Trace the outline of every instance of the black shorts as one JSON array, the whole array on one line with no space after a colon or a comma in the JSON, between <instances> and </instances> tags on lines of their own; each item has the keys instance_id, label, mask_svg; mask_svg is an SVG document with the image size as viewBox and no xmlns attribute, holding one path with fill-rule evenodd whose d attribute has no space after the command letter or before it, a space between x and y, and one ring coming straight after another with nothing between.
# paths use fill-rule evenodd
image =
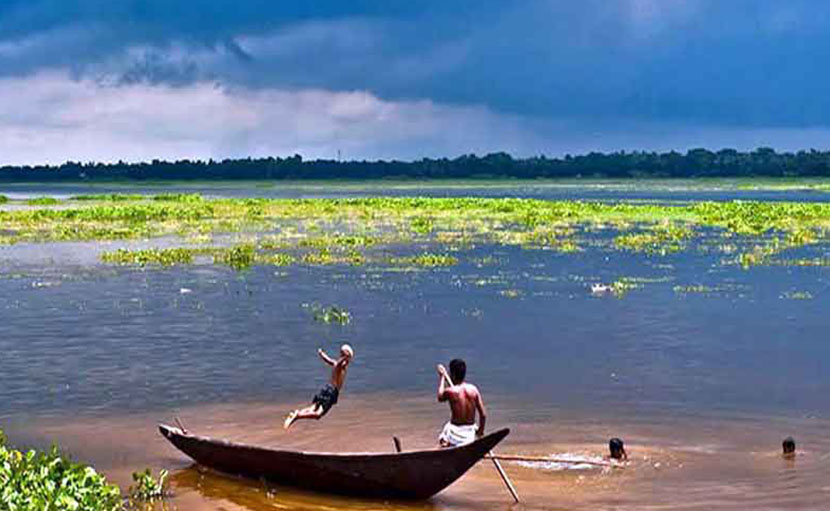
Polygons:
<instances>
[{"instance_id":1,"label":"black shorts","mask_svg":"<svg viewBox=\"0 0 830 511\"><path fill-rule=\"evenodd\" d=\"M333 405L337 403L339 394L339 389L335 386L329 383L324 386L313 398L312 403L321 407L323 411L323 415L325 415Z\"/></svg>"}]
</instances>

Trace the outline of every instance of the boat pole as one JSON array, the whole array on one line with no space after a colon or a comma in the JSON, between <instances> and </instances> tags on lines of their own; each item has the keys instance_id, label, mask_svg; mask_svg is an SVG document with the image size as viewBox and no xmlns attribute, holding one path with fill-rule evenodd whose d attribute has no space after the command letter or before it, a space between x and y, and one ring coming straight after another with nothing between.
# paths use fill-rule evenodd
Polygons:
<instances>
[{"instance_id":1,"label":"boat pole","mask_svg":"<svg viewBox=\"0 0 830 511\"><path fill-rule=\"evenodd\" d=\"M600 467L608 467L618 469L624 469L626 465L604 461L599 461L572 459L566 459L562 458L538 456L522 455L515 455L511 454L507 455L502 454L498 455L494 454L490 454L486 457L502 461L517 461L533 463L555 463L573 465L588 465Z\"/></svg>"},{"instance_id":2,"label":"boat pole","mask_svg":"<svg viewBox=\"0 0 830 511\"><path fill-rule=\"evenodd\" d=\"M520 503L520 499L516 490L508 476L501 465L492 450L488 452L488 457L492 460L495 467L505 485L516 503ZM455 385L446 374L446 373L442 373L442 378L451 386Z\"/></svg>"},{"instance_id":3,"label":"boat pole","mask_svg":"<svg viewBox=\"0 0 830 511\"><path fill-rule=\"evenodd\" d=\"M488 454L493 463L506 486L516 503L519 503L520 501L519 497L511 481L502 467L498 459L493 455L492 451L489 451Z\"/></svg>"}]
</instances>

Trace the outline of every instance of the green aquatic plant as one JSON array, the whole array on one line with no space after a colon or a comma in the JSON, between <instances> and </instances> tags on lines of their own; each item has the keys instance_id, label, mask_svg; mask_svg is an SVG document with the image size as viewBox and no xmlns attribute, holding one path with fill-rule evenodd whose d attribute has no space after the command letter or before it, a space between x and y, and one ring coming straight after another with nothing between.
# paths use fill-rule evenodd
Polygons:
<instances>
[{"instance_id":1,"label":"green aquatic plant","mask_svg":"<svg viewBox=\"0 0 830 511\"><path fill-rule=\"evenodd\" d=\"M297 258L291 254L281 253L273 253L275 254L262 255L257 257L256 259L258 263L274 265L275 266L287 266L295 264L297 262Z\"/></svg>"},{"instance_id":2,"label":"green aquatic plant","mask_svg":"<svg viewBox=\"0 0 830 511\"><path fill-rule=\"evenodd\" d=\"M255 263L256 256L255 245L248 243L234 246L227 250L219 252L218 256L218 260L234 269L239 270L247 269Z\"/></svg>"},{"instance_id":3,"label":"green aquatic plant","mask_svg":"<svg viewBox=\"0 0 830 511\"><path fill-rule=\"evenodd\" d=\"M356 235L347 235L338 233L333 235L323 234L317 237L307 238L299 240L297 244L299 247L324 248L329 249L333 247L367 247L375 245L383 240L378 236Z\"/></svg>"},{"instance_id":4,"label":"green aquatic plant","mask_svg":"<svg viewBox=\"0 0 830 511\"><path fill-rule=\"evenodd\" d=\"M636 252L644 252L650 254L665 255L669 253L678 252L684 248L684 242L693 237L694 234L692 230L685 226L670 224L662 224L652 227L649 231L640 233L634 233L617 236L614 240L614 245L619 248Z\"/></svg>"},{"instance_id":5,"label":"green aquatic plant","mask_svg":"<svg viewBox=\"0 0 830 511\"><path fill-rule=\"evenodd\" d=\"M36 197L38 198L33 198L25 201L26 204L32 206L48 206L60 204L61 202L60 200L52 197Z\"/></svg>"},{"instance_id":6,"label":"green aquatic plant","mask_svg":"<svg viewBox=\"0 0 830 511\"><path fill-rule=\"evenodd\" d=\"M351 313L344 308L334 305L325 307L314 304L312 306L313 318L317 321L327 323L336 323L342 325L348 325L351 321Z\"/></svg>"},{"instance_id":7,"label":"green aquatic plant","mask_svg":"<svg viewBox=\"0 0 830 511\"><path fill-rule=\"evenodd\" d=\"M30 451L24 452L13 449L5 445L5 438L0 433L0 509L12 511L46 510L65 511L120 511L124 508L120 490L117 486L109 483L104 476L96 472L92 467L74 463L62 456L56 447L47 452Z\"/></svg>"},{"instance_id":8,"label":"green aquatic plant","mask_svg":"<svg viewBox=\"0 0 830 511\"><path fill-rule=\"evenodd\" d=\"M197 194L166 194L149 197L112 194L66 203L60 208L36 207L0 211L0 243L77 240L111 240L169 236L208 241L218 234L268 232L267 238L256 242L251 264L264 263L269 251L291 251L299 264L361 264L375 261L370 253L361 251L382 245L428 245L437 252L473 247L478 243L491 243L526 248L571 252L594 246L605 249L607 242L595 238L578 240L577 233L617 231L613 246L619 249L652 254L667 254L683 249L701 230L728 235L728 245L735 254L733 261L748 267L754 264L769 264L772 255L791 248L824 241L830 231L830 204L730 202L653 203L609 203L503 198L457 197L453 198L381 197L338 199L209 199ZM453 259L417 258L410 261L401 258L391 263L428 267L454 264ZM748 241L765 247L767 238L779 238L779 245L768 253L745 249Z\"/></svg>"},{"instance_id":9,"label":"green aquatic plant","mask_svg":"<svg viewBox=\"0 0 830 511\"><path fill-rule=\"evenodd\" d=\"M132 264L143 266L150 264L156 264L164 266L169 266L183 264L191 264L197 251L193 249L183 248L174 248L158 249L152 248L148 249L135 250L119 249L115 251L102 253L100 257L103 262L125 265Z\"/></svg>"},{"instance_id":10,"label":"green aquatic plant","mask_svg":"<svg viewBox=\"0 0 830 511\"><path fill-rule=\"evenodd\" d=\"M205 200L200 194L196 193L191 194L177 193L166 193L164 194L159 194L152 196L152 200L157 201L171 202L188 203L199 203Z\"/></svg>"},{"instance_id":11,"label":"green aquatic plant","mask_svg":"<svg viewBox=\"0 0 830 511\"><path fill-rule=\"evenodd\" d=\"M149 467L142 472L133 472L132 477L134 483L129 490L129 495L132 500L143 502L152 502L166 497L166 480L169 472L165 469L160 470L158 478L154 478Z\"/></svg>"},{"instance_id":12,"label":"green aquatic plant","mask_svg":"<svg viewBox=\"0 0 830 511\"><path fill-rule=\"evenodd\" d=\"M813 298L813 296L810 292L804 291L787 291L782 294L781 298L785 299L796 300L809 300Z\"/></svg>"},{"instance_id":13,"label":"green aquatic plant","mask_svg":"<svg viewBox=\"0 0 830 511\"><path fill-rule=\"evenodd\" d=\"M7 196L0 194L0 204L8 203L9 199Z\"/></svg>"},{"instance_id":14,"label":"green aquatic plant","mask_svg":"<svg viewBox=\"0 0 830 511\"><path fill-rule=\"evenodd\" d=\"M450 255L425 252L417 255L404 257L395 257L390 259L390 263L396 265L426 267L436 267L453 266L459 263L456 257Z\"/></svg>"},{"instance_id":15,"label":"green aquatic plant","mask_svg":"<svg viewBox=\"0 0 830 511\"><path fill-rule=\"evenodd\" d=\"M417 234L424 235L428 234L433 231L434 227L433 222L430 218L422 217L415 217L410 223L410 229Z\"/></svg>"},{"instance_id":16,"label":"green aquatic plant","mask_svg":"<svg viewBox=\"0 0 830 511\"><path fill-rule=\"evenodd\" d=\"M629 292L635 289L641 288L643 284L630 277L623 277L610 284L610 290L612 294L618 298L622 298Z\"/></svg>"}]
</instances>

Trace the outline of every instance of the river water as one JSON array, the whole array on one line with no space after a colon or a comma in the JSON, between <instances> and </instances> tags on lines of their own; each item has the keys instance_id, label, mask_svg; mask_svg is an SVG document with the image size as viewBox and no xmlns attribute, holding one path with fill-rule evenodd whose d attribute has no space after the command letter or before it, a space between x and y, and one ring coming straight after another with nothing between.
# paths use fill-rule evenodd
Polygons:
<instances>
[{"instance_id":1,"label":"river water","mask_svg":"<svg viewBox=\"0 0 830 511\"><path fill-rule=\"evenodd\" d=\"M830 273L826 267L758 267L744 270L705 250L690 250L662 257L589 248L577 254L483 245L460 252L457 267L395 272L383 267L255 267L243 273L207 264L163 269L115 267L98 263L97 253L118 243L61 243L0 246L0 424L15 445L42 447L56 441L78 459L90 462L126 488L132 471L146 467L171 469L172 506L183 510L348 509L509 509L511 501L491 466L483 463L432 501L416 504L384 503L318 496L200 471L156 433L155 424L179 416L197 433L275 447L330 451L390 451L392 434L402 438L405 450L431 447L448 411L434 401L436 364L457 356L467 359L469 379L480 386L491 411L490 428L511 427L500 452L597 458L604 455L609 437L623 437L633 460L628 468L609 471L576 467L505 465L529 509L822 509L830 491L825 475L830 467L830 392L828 327ZM496 195L603 200L696 200L701 192L709 200L824 200L818 193L562 188L502 185L498 188L371 188L371 194ZM350 342L357 351L341 401L322 422L300 423L288 434L280 429L284 413L313 396L328 374L314 353L319 346L334 352L340 342ZM623 277L635 278L643 285L620 298L592 295L589 285ZM354 319L346 326L313 321L313 304L346 306ZM5 195L33 196L89 193L89 189L42 186L0 188ZM365 193L352 187L295 192L285 196L338 196ZM263 187L235 188L227 194L214 187L184 189L214 195L262 195ZM779 457L781 439L794 435L801 454L792 462ZM828 245L810 246L809 256L827 257ZM686 292L687 286L704 286L705 292ZM116 191L158 193L157 188Z\"/></svg>"}]
</instances>

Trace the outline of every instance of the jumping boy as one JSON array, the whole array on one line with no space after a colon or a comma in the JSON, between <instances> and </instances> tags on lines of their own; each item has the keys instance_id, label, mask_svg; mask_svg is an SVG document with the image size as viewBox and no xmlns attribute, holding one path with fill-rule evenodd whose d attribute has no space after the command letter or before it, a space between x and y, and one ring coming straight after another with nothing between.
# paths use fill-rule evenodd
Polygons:
<instances>
[{"instance_id":1,"label":"jumping boy","mask_svg":"<svg viewBox=\"0 0 830 511\"><path fill-rule=\"evenodd\" d=\"M330 382L325 385L314 397L310 406L292 411L286 418L284 424L284 429L288 430L296 420L305 419L313 419L318 420L323 417L338 400L339 394L345 380L348 366L354 355L354 351L350 345L344 343L340 349L340 356L336 361L328 356L322 349L318 349L318 355L325 363L332 367Z\"/></svg>"}]
</instances>

